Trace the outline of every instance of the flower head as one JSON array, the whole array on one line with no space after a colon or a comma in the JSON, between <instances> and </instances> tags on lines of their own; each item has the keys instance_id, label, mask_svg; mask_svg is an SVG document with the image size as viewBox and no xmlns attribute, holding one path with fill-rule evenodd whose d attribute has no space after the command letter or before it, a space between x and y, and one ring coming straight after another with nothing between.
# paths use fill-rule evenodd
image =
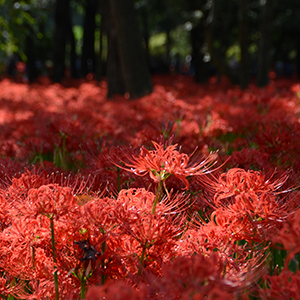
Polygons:
<instances>
[{"instance_id":1,"label":"flower head","mask_svg":"<svg viewBox=\"0 0 300 300\"><path fill-rule=\"evenodd\" d=\"M201 175L209 173L213 171L212 167L216 164L217 154L214 152L210 153L207 157L200 161L191 164L190 156L184 153L180 153L180 149L178 150L177 144L167 146L165 149L164 145L152 141L155 149L153 150L148 150L144 147L142 147L139 156L134 156L126 155L127 162L122 160L126 167L118 165L118 163L114 162L113 163L124 169L133 173L139 176L143 176L149 174L152 179L156 182L164 181L172 174L184 182L187 189L189 185L187 178L189 176Z\"/></svg>"},{"instance_id":2,"label":"flower head","mask_svg":"<svg viewBox=\"0 0 300 300\"><path fill-rule=\"evenodd\" d=\"M55 216L59 217L74 211L75 205L76 207L75 197L72 192L72 189L67 187L61 187L56 184L50 184L46 185L43 185L38 188L33 188L28 191L28 196L24 205L20 210L25 216L27 215L31 216L41 214L51 217Z\"/></svg>"},{"instance_id":3,"label":"flower head","mask_svg":"<svg viewBox=\"0 0 300 300\"><path fill-rule=\"evenodd\" d=\"M276 179L273 179L275 172L267 179L261 171L251 171L253 170L246 171L242 169L238 168L232 168L226 173L221 174L219 178L215 178L211 180L207 178L199 178L199 182L204 183L206 187L214 193L214 203L219 204L223 199L227 199L241 195L248 194L260 196L264 194L271 195L275 195L285 193L292 189L282 190L281 189L286 182L289 174L285 173L280 177Z\"/></svg>"}]
</instances>

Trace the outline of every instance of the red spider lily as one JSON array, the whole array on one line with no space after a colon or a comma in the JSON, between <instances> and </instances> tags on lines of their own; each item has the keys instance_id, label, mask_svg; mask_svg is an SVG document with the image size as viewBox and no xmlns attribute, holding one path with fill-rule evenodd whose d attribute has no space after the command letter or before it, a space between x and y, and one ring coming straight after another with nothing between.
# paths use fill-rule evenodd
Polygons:
<instances>
[{"instance_id":1,"label":"red spider lily","mask_svg":"<svg viewBox=\"0 0 300 300\"><path fill-rule=\"evenodd\" d=\"M133 288L130 284L123 280L115 281L111 281L103 286L94 286L90 288L87 294L85 299L88 300L109 299L112 300L129 300L127 299L136 300L143 300L148 299L149 292L146 286L142 286L137 290Z\"/></svg>"},{"instance_id":2,"label":"red spider lily","mask_svg":"<svg viewBox=\"0 0 300 300\"><path fill-rule=\"evenodd\" d=\"M254 245L264 243L271 240L273 235L282 225L283 217L275 215L273 218L267 216L264 220L259 214L256 215L251 212L240 210L235 211L233 210L216 209L214 216L214 221L219 228L221 234L228 237L231 243L241 241L246 241L250 244ZM218 239L218 235L213 238Z\"/></svg>"},{"instance_id":3,"label":"red spider lily","mask_svg":"<svg viewBox=\"0 0 300 300\"><path fill-rule=\"evenodd\" d=\"M29 280L35 277L35 267L41 264L43 271L43 277L50 278L46 276L48 275L51 279L53 267L53 262L49 264L45 265L43 261L39 260L37 261L33 253L36 248L44 248L44 252L46 247L50 252L49 242L50 238L49 225L49 221L47 218L38 220L32 219L27 219L23 218L16 218L10 227L5 229L0 235L1 263L1 267L12 275L24 280Z\"/></svg>"},{"instance_id":4,"label":"red spider lily","mask_svg":"<svg viewBox=\"0 0 300 300\"><path fill-rule=\"evenodd\" d=\"M17 285L19 285L18 291L14 291L17 298L28 299L44 299L48 297L53 297L54 293L53 271L55 264L52 257L51 240L51 235L49 231L49 227L50 219L44 216L41 216L37 219L26 217L16 218L12 225L4 230L0 237L1 259L1 268L11 276L15 276L19 280ZM68 292L72 289L73 294L79 291L74 285L71 278L68 278L67 273L63 269L59 268L60 295L66 299L73 299L65 297ZM61 245L64 241L60 239L60 233L56 238L57 244ZM58 228L60 223L58 220L56 224ZM55 233L59 233L59 228Z\"/></svg>"},{"instance_id":5,"label":"red spider lily","mask_svg":"<svg viewBox=\"0 0 300 300\"><path fill-rule=\"evenodd\" d=\"M258 195L254 193L244 193L246 194L237 195L235 198L235 203L229 206L228 208L233 214L248 215L255 222L261 223L260 226L264 224L270 226L284 222L284 221L289 214L293 207L290 205L294 198L281 198L265 193Z\"/></svg>"},{"instance_id":6,"label":"red spider lily","mask_svg":"<svg viewBox=\"0 0 300 300\"><path fill-rule=\"evenodd\" d=\"M75 254L72 245L68 244L63 251L70 254L60 256L62 261L64 261L65 269L70 271L73 268L77 274L80 268L79 261L83 263L83 267L87 273L89 268L93 276L88 275L89 279L89 282L96 282L100 281L103 283L104 277L117 276L119 271L118 267L116 269L107 262L111 261L112 257L118 255L120 244L120 239L119 222L117 218L117 208L114 203L116 199L94 197L94 198L80 207L80 212L78 216L74 215L72 216L73 230L73 236L72 238L75 244L82 243L85 245L84 241L88 241L88 245L92 245L91 251L85 252L79 257ZM73 258L77 257L76 266ZM85 259L88 257L92 259ZM117 265L116 261L113 262ZM92 254L89 256L86 254Z\"/></svg>"},{"instance_id":7,"label":"red spider lily","mask_svg":"<svg viewBox=\"0 0 300 300\"><path fill-rule=\"evenodd\" d=\"M155 300L162 299L168 299L172 300L179 299L192 299L196 300L205 299L236 299L236 295L233 286L237 284L226 279L222 276L223 268L222 264L218 260L217 254L207 258L201 255L194 255L190 257L181 257L176 259L170 263L164 264L162 277L157 277L149 274L146 278L146 284L139 284L136 289L124 281L111 282L101 287L93 287L88 291L86 300L95 300L104 297L110 299L151 299Z\"/></svg>"},{"instance_id":8,"label":"red spider lily","mask_svg":"<svg viewBox=\"0 0 300 300\"><path fill-rule=\"evenodd\" d=\"M44 202L47 203L49 211L50 200L52 197L52 206L56 206L57 213L62 214L62 208L66 214L66 212L73 212L76 210L75 205L78 201L78 196L86 194L93 182L92 176L85 177L79 174L73 175L69 174L68 176L63 173L55 172L49 174L44 170L34 168L30 171L25 168L25 173L21 174L21 176L12 178L11 182L7 182L0 191L0 204L3 208L1 217L4 218L1 224L5 226L5 219L8 221L14 214L19 213L29 216L32 214L37 214L39 209L41 214L45 213L46 206L43 211L42 206L42 200L38 197L44 197Z\"/></svg>"},{"instance_id":9,"label":"red spider lily","mask_svg":"<svg viewBox=\"0 0 300 300\"><path fill-rule=\"evenodd\" d=\"M15 176L12 180L11 184L8 185L7 190L8 194L13 196L14 198L18 198L18 194L23 195L23 197L26 197L29 189L33 188L37 188L41 186L42 185L50 183L45 172L40 172L35 169L32 171L27 170L29 169L25 169L25 172L19 176Z\"/></svg>"},{"instance_id":10,"label":"red spider lily","mask_svg":"<svg viewBox=\"0 0 300 300\"><path fill-rule=\"evenodd\" d=\"M112 203L115 201L114 199L97 197L94 197L91 199L81 207L81 214L83 218L85 223L89 223L92 224L104 232L109 232L112 228L116 226L116 220L117 214L115 205Z\"/></svg>"},{"instance_id":11,"label":"red spider lily","mask_svg":"<svg viewBox=\"0 0 300 300\"><path fill-rule=\"evenodd\" d=\"M54 262L52 255L51 238L51 234L49 230L50 220L47 216L40 216L36 219L27 215L23 217L16 216L14 222L0 234L0 250L1 252L0 267L8 273L22 280L28 280L28 289L31 285L33 294L32 298L27 295L28 299L44 299L49 295L54 296L53 271L55 265L59 274L58 279L60 286L59 293L63 299L77 299L80 292L80 283L93 275L95 270L99 267L101 261L94 262L93 259L89 260L87 256L81 255L74 245L74 240L79 240L83 237L91 237L91 242L96 244L99 251L102 244L107 238L92 224L84 223L84 218L79 214L63 214L55 223L56 262ZM37 281L41 282L44 281L45 287L45 292L40 289ZM67 292L73 294L73 298L66 297ZM99 282L99 277L94 280ZM79 279L72 274L78 275ZM24 288L23 293L27 290Z\"/></svg>"},{"instance_id":12,"label":"red spider lily","mask_svg":"<svg viewBox=\"0 0 300 300\"><path fill-rule=\"evenodd\" d=\"M49 217L50 218L54 217L56 219L66 214L74 213L76 208L76 201L71 188L65 187L61 187L55 184L49 184L47 185L43 185L36 189L30 189L28 192L28 196L23 206L19 207L19 211L20 210L24 216L35 216L41 214Z\"/></svg>"},{"instance_id":13,"label":"red spider lily","mask_svg":"<svg viewBox=\"0 0 300 300\"><path fill-rule=\"evenodd\" d=\"M237 261L232 259L237 253L241 258L248 251L252 253L260 252L260 246L266 244L267 229L272 228L271 226L264 226L259 222L255 223L252 219L244 215L232 213L220 208L213 213L211 219L208 223L201 223L195 226L186 231L178 244L178 251L183 254L192 252L208 254L212 251L218 251L223 260L226 264L235 268L237 267ZM242 241L243 247L239 246L241 241Z\"/></svg>"},{"instance_id":14,"label":"red spider lily","mask_svg":"<svg viewBox=\"0 0 300 300\"><path fill-rule=\"evenodd\" d=\"M121 214L122 208L127 206L126 197L120 197L120 199L102 198L95 197L80 207L78 215L68 215L56 224L58 269L68 273L78 283L85 279L86 285L104 283L107 278L122 278L130 276L137 273L139 266L139 261L136 254L140 252L140 244L123 231L121 227L134 222L135 221L128 218L129 214L123 218ZM78 241L87 241L93 246L91 259L85 260L81 260L87 258L77 245ZM81 274L85 274L82 278Z\"/></svg>"},{"instance_id":15,"label":"red spider lily","mask_svg":"<svg viewBox=\"0 0 300 300\"><path fill-rule=\"evenodd\" d=\"M230 230L225 227L218 226L212 222L198 229L189 229L184 235L178 244L179 248L178 257L185 255L189 255L192 253L197 253L205 257L209 257L213 254L218 255L219 264L223 265L222 278L229 284L236 294L242 294L246 288L253 289L261 276L265 271L264 269L267 258L265 252L268 248L263 244L265 243L253 245L253 241L239 245L235 239L235 237ZM240 231L240 238L242 236L243 227ZM234 229L238 230L238 226Z\"/></svg>"},{"instance_id":16,"label":"red spider lily","mask_svg":"<svg viewBox=\"0 0 300 300\"><path fill-rule=\"evenodd\" d=\"M163 271L162 276L158 278L151 276L146 280L150 285L150 289L154 295L158 295L153 299L159 299L163 298L170 299L230 299L237 299L239 294L246 286L242 279L231 277L231 278L224 275L224 266L217 253L211 253L211 256L205 256L201 254L175 258L173 261L163 265ZM237 285L240 288L236 289Z\"/></svg>"},{"instance_id":17,"label":"red spider lily","mask_svg":"<svg viewBox=\"0 0 300 300\"><path fill-rule=\"evenodd\" d=\"M297 158L299 155L299 146L300 128L299 123L291 122L291 120L284 120L278 121L268 122L264 124L255 137L255 141L258 145L260 150L270 155L270 159L276 165L274 166L283 167L281 166L289 167L293 166L296 161L297 163Z\"/></svg>"},{"instance_id":18,"label":"red spider lily","mask_svg":"<svg viewBox=\"0 0 300 300\"><path fill-rule=\"evenodd\" d=\"M53 299L54 297L54 292L55 294L54 288L53 281L45 280L46 279L43 279L34 281L29 282L26 287L27 293L22 292L24 296L20 295L18 295L18 297L23 299L34 300ZM62 286L61 290L60 288L60 293L61 299L71 300L76 299L80 299L80 293L78 293L78 289L74 288L74 283L69 279L64 279L60 281L60 286Z\"/></svg>"},{"instance_id":19,"label":"red spider lily","mask_svg":"<svg viewBox=\"0 0 300 300\"><path fill-rule=\"evenodd\" d=\"M83 182L83 178L78 176L65 178L61 176L45 176L41 174L33 174L28 171L19 178L13 178L12 185L1 191L0 203L7 209L2 210L2 220L8 219L3 232L0 236L1 252L3 256L3 262L7 263L3 268L17 277L33 281L37 278L46 278L52 281L54 265L62 275L57 279L62 280L63 276L72 277L76 284L76 280L73 276L66 276L70 271L81 268L81 262L74 246L74 241L91 238L91 244L97 243L97 251L107 239L99 229L100 224L107 234L109 229L106 221L109 211L103 210L102 215L94 211L92 223L90 217L84 211L93 211L93 209L85 209L89 203L79 208L77 204L77 198L73 195L74 191L85 192L88 186L87 182ZM56 262L52 257L50 226L50 220L55 220L55 229L51 229L55 234L56 252L55 250ZM49 182L61 181L61 184L69 184L71 187L62 187L54 183ZM83 266L84 272L95 271ZM98 198L90 196L89 202ZM15 220L12 224L8 223L11 218Z\"/></svg>"},{"instance_id":20,"label":"red spider lily","mask_svg":"<svg viewBox=\"0 0 300 300\"><path fill-rule=\"evenodd\" d=\"M119 167L135 174L139 176L143 176L149 174L151 178L155 182L160 182L166 180L171 175L175 176L185 183L186 189L188 189L189 185L187 178L189 176L201 175L210 173L214 171L212 168L216 163L217 155L215 152L209 154L206 158L199 162L193 163L190 162L190 156L177 150L178 146L177 144L168 146L165 149L164 145L153 142L155 150L148 150L142 146L139 156L129 155L126 156L127 161L121 161L125 166L121 166L119 162L114 161L113 163Z\"/></svg>"},{"instance_id":21,"label":"red spider lily","mask_svg":"<svg viewBox=\"0 0 300 300\"><path fill-rule=\"evenodd\" d=\"M264 169L268 169L266 170L272 169L273 165L271 161L270 160L270 155L262 151L260 151L256 149L250 148L246 148L244 147L248 147L248 145L243 147L242 151L234 151L231 156L230 159L230 164L232 168L240 168L249 170L250 169L259 170Z\"/></svg>"},{"instance_id":22,"label":"red spider lily","mask_svg":"<svg viewBox=\"0 0 300 300\"><path fill-rule=\"evenodd\" d=\"M14 277L7 273L3 272L1 272L2 277L0 279L0 294L2 298L7 299L15 297L16 298L18 297L23 298L24 296L24 300L27 295L24 291L24 288L26 284L22 281L21 281L17 283Z\"/></svg>"},{"instance_id":23,"label":"red spider lily","mask_svg":"<svg viewBox=\"0 0 300 300\"><path fill-rule=\"evenodd\" d=\"M254 194L258 196L265 194L274 195L287 192L291 190L291 189L280 191L280 189L288 179L287 173L283 174L280 178L272 180L274 172L269 179L265 179L265 177L261 171L246 171L242 169L238 168L232 168L226 173L221 174L218 178L213 178L212 180L207 177L200 177L198 182L203 182L208 189L214 193L214 202L217 206L224 199L230 198L240 194Z\"/></svg>"},{"instance_id":24,"label":"red spider lily","mask_svg":"<svg viewBox=\"0 0 300 300\"><path fill-rule=\"evenodd\" d=\"M290 215L287 221L283 226L281 230L278 235L273 237L273 242L275 243L279 243L283 245L284 249L288 251L288 257L286 258L285 265L287 266L297 253L298 253L299 256L300 248L300 209L298 209L294 212L295 213Z\"/></svg>"},{"instance_id":25,"label":"red spider lily","mask_svg":"<svg viewBox=\"0 0 300 300\"><path fill-rule=\"evenodd\" d=\"M11 205L3 195L0 195L0 232L1 232L7 227L11 224L12 218L11 213L12 207Z\"/></svg>"},{"instance_id":26,"label":"red spider lily","mask_svg":"<svg viewBox=\"0 0 300 300\"><path fill-rule=\"evenodd\" d=\"M155 198L154 194L143 189L131 189L121 191L116 201L117 211L116 217L119 223L120 234L128 237L128 241L137 245L136 253L139 257L140 265L137 270L141 271L145 268L153 269L155 265L155 272L159 272L161 262L171 259L174 255L176 242L182 233L185 220L184 215L173 216L173 213L180 213L180 206L176 212L176 201L172 200L168 203L160 202L157 206L156 215L152 214L152 204ZM177 197L177 200L182 201L183 198Z\"/></svg>"},{"instance_id":27,"label":"red spider lily","mask_svg":"<svg viewBox=\"0 0 300 300\"><path fill-rule=\"evenodd\" d=\"M137 177L132 180L132 174L116 167L110 160L110 157L106 149L99 153L97 153L95 149L92 153L91 149L87 149L88 169L82 171L89 174L93 174L94 183L91 189L95 191L99 190L99 186L105 186L108 191L115 193L122 189L131 188L137 188L143 186L150 186L151 184L150 178L144 177ZM125 152L118 148L114 148L114 155L122 159Z\"/></svg>"},{"instance_id":28,"label":"red spider lily","mask_svg":"<svg viewBox=\"0 0 300 300\"><path fill-rule=\"evenodd\" d=\"M20 299L52 299L55 292L53 271L57 270L60 299L79 299L81 287L108 283L94 289L94 297L117 297L143 299L158 299L170 297L183 299L224 298L244 298L241 289L248 289L260 277L265 242L272 242L270 252L278 242L287 253L286 266L299 252L299 203L297 191L287 194L287 173L283 173L288 166L293 166L296 183L299 178L299 151L300 147L299 100L290 90L291 82L273 81L264 91L251 86L245 92L224 82L200 86L181 76L174 78L159 76L152 94L129 103L122 97L106 102L106 84L80 83L76 88L59 85L27 85L1 80L0 111L0 154L6 158L0 159L0 193L0 294L4 297L13 296ZM266 280L266 293L259 294L266 299L298 298L299 273L292 274L283 269L282 276L272 276ZM267 171L278 166L280 176L267 176L268 173L233 169L224 174L207 179L215 164L216 153L207 153L199 160L181 152L191 153L196 148L219 149L221 162L224 154L234 151L231 160L233 166ZM179 193L173 196L164 185L168 179L168 189L178 191L184 184L195 201L206 199L212 217L194 227L186 216L190 199ZM87 177L57 173L53 161L61 156L64 167L76 166L75 159L83 166L90 165L82 172L96 175ZM110 146L124 145L129 143L137 148L144 144L139 153L132 156L129 152L109 152L119 168L113 167L108 156ZM89 147L98 140L103 140L98 158L90 159L79 145L83 142ZM22 170L29 157L35 162L39 160L47 172ZM51 248L50 219L42 214L55 218L55 252ZM163 134L165 140L174 134L174 142L164 145L150 141L160 141L159 134ZM205 188L200 190L195 178L188 177L198 175ZM161 183L161 193L153 194L156 186L153 182ZM99 187L104 187L111 198L100 195ZM163 124L159 132L151 127L152 123ZM204 255L192 259L191 252ZM293 93L299 93L299 86L294 86ZM198 205L203 217L205 207ZM156 200L156 214L151 211ZM73 242L83 242L83 249ZM212 252L217 252L217 259L212 259ZM275 255L272 265L277 263ZM51 166L45 159L52 160Z\"/></svg>"},{"instance_id":29,"label":"red spider lily","mask_svg":"<svg viewBox=\"0 0 300 300\"><path fill-rule=\"evenodd\" d=\"M300 300L300 274L299 270L295 273L289 270L285 269L279 275L267 276L266 275L264 279L266 280L267 288L264 289L260 289L260 299L269 300L276 300L289 299Z\"/></svg>"},{"instance_id":30,"label":"red spider lily","mask_svg":"<svg viewBox=\"0 0 300 300\"><path fill-rule=\"evenodd\" d=\"M250 242L252 240L258 242L263 242L263 240L271 240L273 231L281 228L283 223L293 209L293 193L284 197L280 197L281 194L292 190L291 189L283 190L279 190L287 180L288 176L286 173L277 179L271 180L273 175L267 180L262 172L254 171L245 171L241 169L231 169L226 173L222 174L216 181L206 181L208 187L214 194L212 200L207 200L216 209L212 216L212 218L217 225L226 228L229 232L232 231L235 235L234 239L245 239ZM236 234L239 232L243 234Z\"/></svg>"},{"instance_id":31,"label":"red spider lily","mask_svg":"<svg viewBox=\"0 0 300 300\"><path fill-rule=\"evenodd\" d=\"M127 190L121 190L118 195L116 202L119 205L124 207L128 210L135 210L139 211L140 210L149 211L152 207L155 197L153 193L143 188L136 189L132 188ZM177 194L173 195L170 192L169 197L164 197L158 205L157 209L159 214L169 216L167 215L172 215L182 213L189 208L191 204L189 201L189 197L182 194Z\"/></svg>"},{"instance_id":32,"label":"red spider lily","mask_svg":"<svg viewBox=\"0 0 300 300\"><path fill-rule=\"evenodd\" d=\"M75 293L83 290L84 291L87 285L97 282L101 282L101 277L104 271L104 267L107 274L111 271L104 263L102 267L101 265L105 259L111 258L111 253L107 247L103 249L103 244L108 243L109 235L104 233L91 222L86 221L82 211L76 215L68 215L61 218L55 223L56 256L57 260L56 265L60 276L58 277L61 281L67 278L73 285L73 292Z\"/></svg>"},{"instance_id":33,"label":"red spider lily","mask_svg":"<svg viewBox=\"0 0 300 300\"><path fill-rule=\"evenodd\" d=\"M20 209L24 208L24 203L28 196L28 191L31 189L39 188L40 186L49 184L51 182L50 178L46 172L43 172L34 168L32 171L25 169L25 172L19 176L20 175L13 177L10 181L12 182L7 182L6 184L0 191L1 194L10 207L8 213L12 215L16 214Z\"/></svg>"}]
</instances>

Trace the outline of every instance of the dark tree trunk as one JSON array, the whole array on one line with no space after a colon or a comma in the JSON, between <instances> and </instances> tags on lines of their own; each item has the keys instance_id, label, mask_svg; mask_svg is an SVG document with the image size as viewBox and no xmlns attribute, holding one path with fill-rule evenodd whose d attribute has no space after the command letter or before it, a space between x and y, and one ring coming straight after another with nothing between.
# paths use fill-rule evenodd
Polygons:
<instances>
[{"instance_id":1,"label":"dark tree trunk","mask_svg":"<svg viewBox=\"0 0 300 300\"><path fill-rule=\"evenodd\" d=\"M71 78L78 78L79 76L77 68L77 59L76 48L76 44L74 34L72 28L71 20L69 18L69 32L68 37L69 35L70 49L70 74Z\"/></svg>"},{"instance_id":2,"label":"dark tree trunk","mask_svg":"<svg viewBox=\"0 0 300 300\"><path fill-rule=\"evenodd\" d=\"M26 36L25 41L25 53L27 58L26 67L26 72L28 79L28 80L31 84L33 82L37 79L38 73L37 68L35 63L36 57L34 44L33 40L31 36L31 30L29 30L29 34Z\"/></svg>"},{"instance_id":3,"label":"dark tree trunk","mask_svg":"<svg viewBox=\"0 0 300 300\"><path fill-rule=\"evenodd\" d=\"M204 61L204 57L203 48L205 45L205 27L203 22L204 16L200 19L195 21L192 28L190 32L190 38L192 50L192 59L191 63L194 68L194 80L198 83L204 83L208 80L209 76L207 65ZM201 10L201 6L199 2L192 0L188 0L189 9L194 12L198 10Z\"/></svg>"},{"instance_id":4,"label":"dark tree trunk","mask_svg":"<svg viewBox=\"0 0 300 300\"><path fill-rule=\"evenodd\" d=\"M208 48L208 52L210 53L211 57L211 61L221 74L223 74L227 76L233 84L239 84L240 82L238 73L230 68L227 63L225 57L224 53L218 49L214 48L215 25L218 18L219 11L218 10L218 0L213 0L212 3L209 14L206 21L206 26L205 37Z\"/></svg>"},{"instance_id":5,"label":"dark tree trunk","mask_svg":"<svg viewBox=\"0 0 300 300\"><path fill-rule=\"evenodd\" d=\"M106 71L107 75L108 89L108 93L107 97L109 98L115 94L119 94L123 95L125 93L124 82L121 70L121 66L119 54L119 47L113 17L112 19L110 1L103 1L102 6L102 16L104 24L105 30L107 34L108 51L107 56L107 69Z\"/></svg>"},{"instance_id":6,"label":"dark tree trunk","mask_svg":"<svg viewBox=\"0 0 300 300\"><path fill-rule=\"evenodd\" d=\"M57 0L55 10L55 25L54 38L53 61L53 69L52 80L55 82L59 82L63 79L65 72L65 58L66 42L68 37L69 25L70 22L69 7L70 0Z\"/></svg>"},{"instance_id":7,"label":"dark tree trunk","mask_svg":"<svg viewBox=\"0 0 300 300\"><path fill-rule=\"evenodd\" d=\"M100 24L99 29L100 34L99 41L99 52L95 59L96 63L96 74L97 80L99 83L101 79L104 74L103 61L103 38L105 29L104 28L104 18L101 5L100 4L100 0L98 3L99 7L98 8L100 12L101 16Z\"/></svg>"},{"instance_id":8,"label":"dark tree trunk","mask_svg":"<svg viewBox=\"0 0 300 300\"><path fill-rule=\"evenodd\" d=\"M274 0L266 0L264 6L263 4L261 12L260 29L260 36L258 52L258 64L257 81L257 85L260 87L266 86L269 82L269 71L271 59L270 60L271 52L270 54L271 42L271 31L272 27L271 23L272 19L272 12L273 4Z\"/></svg>"},{"instance_id":9,"label":"dark tree trunk","mask_svg":"<svg viewBox=\"0 0 300 300\"><path fill-rule=\"evenodd\" d=\"M125 94L125 91L123 78L122 73L120 70L120 65L119 48L117 40L115 33L110 31L107 36L108 40L109 50L108 48L107 63L107 73L108 91L108 95L107 95L109 98L115 94L121 94L121 95Z\"/></svg>"},{"instance_id":10,"label":"dark tree trunk","mask_svg":"<svg viewBox=\"0 0 300 300\"><path fill-rule=\"evenodd\" d=\"M152 86L150 72L147 64L146 57L142 44L142 40L139 29L136 12L134 8L134 0L110 0L112 17L116 31L116 36L119 53L122 77L124 84L125 92L130 94L130 98L139 97L149 93L152 91ZM109 64L107 68L110 68Z\"/></svg>"},{"instance_id":11,"label":"dark tree trunk","mask_svg":"<svg viewBox=\"0 0 300 300\"><path fill-rule=\"evenodd\" d=\"M249 53L248 49L249 47L249 35L248 30L249 32L248 23L248 18L247 14L248 10L248 0L240 0L240 5L239 26L239 40L241 51L240 72L240 85L242 89L244 89L248 86L250 78L250 74Z\"/></svg>"},{"instance_id":12,"label":"dark tree trunk","mask_svg":"<svg viewBox=\"0 0 300 300\"><path fill-rule=\"evenodd\" d=\"M95 28L96 26L95 21L95 17L97 9L97 0L86 0L85 14L84 25L83 44L82 48L81 71L81 75L85 77L89 73L94 73L96 69L95 64L95 51L94 47L95 41Z\"/></svg>"},{"instance_id":13,"label":"dark tree trunk","mask_svg":"<svg viewBox=\"0 0 300 300\"><path fill-rule=\"evenodd\" d=\"M145 46L145 50L146 58L148 65L149 68L150 66L150 58L149 47L149 43L150 35L148 25L148 14L146 10L143 13L142 17L143 31L143 35Z\"/></svg>"},{"instance_id":14,"label":"dark tree trunk","mask_svg":"<svg viewBox=\"0 0 300 300\"><path fill-rule=\"evenodd\" d=\"M203 59L202 47L203 47L205 39L204 38L204 29L201 25L201 24L196 25L198 26L194 26L190 32L192 51L192 64L194 68L195 72L194 77L195 81L199 83L203 83L207 81L208 79L208 71L206 65L206 64Z\"/></svg>"}]
</instances>

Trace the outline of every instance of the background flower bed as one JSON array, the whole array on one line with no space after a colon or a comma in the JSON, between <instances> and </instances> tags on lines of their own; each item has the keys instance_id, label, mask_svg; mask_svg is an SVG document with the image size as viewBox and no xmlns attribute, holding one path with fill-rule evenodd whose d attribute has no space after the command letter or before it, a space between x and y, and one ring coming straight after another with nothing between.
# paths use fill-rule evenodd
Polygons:
<instances>
[{"instance_id":1,"label":"background flower bed","mask_svg":"<svg viewBox=\"0 0 300 300\"><path fill-rule=\"evenodd\" d=\"M1 274L1 294L4 298L33 299L59 298L116 299L201 299L208 296L212 299L256 298L271 299L299 299L298 281L299 221L298 203L300 131L299 124L299 85L291 80L277 79L263 90L253 86L243 91L225 81L218 83L214 80L203 86L196 85L191 78L180 76L158 76L153 78L155 86L153 94L131 101L118 95L107 101L105 82L66 81L64 85L50 84L45 78L41 83L29 85L2 80L0 104L1 206L0 266ZM182 160L171 170L161 158L169 163L185 152L188 156L188 166L203 162L212 150L215 159L206 166L208 170L215 170L210 174L178 174ZM156 169L152 166L143 177L131 165L130 158L148 158L146 150L158 159ZM157 196L159 200L154 214L153 205ZM163 151L159 155L153 141ZM172 157L163 152L167 148Z\"/></svg>"}]
</instances>

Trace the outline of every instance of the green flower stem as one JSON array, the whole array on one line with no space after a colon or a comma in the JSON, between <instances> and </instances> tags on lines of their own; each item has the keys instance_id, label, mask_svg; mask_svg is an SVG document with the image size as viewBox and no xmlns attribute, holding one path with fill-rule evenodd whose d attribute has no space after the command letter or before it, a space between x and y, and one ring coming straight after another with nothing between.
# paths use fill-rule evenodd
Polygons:
<instances>
[{"instance_id":1,"label":"green flower stem","mask_svg":"<svg viewBox=\"0 0 300 300\"><path fill-rule=\"evenodd\" d=\"M54 264L58 263L57 262L56 253L55 243L54 228L54 223L53 216L51 216L50 219L51 238L52 244L52 251ZM59 300L59 294L58 281L57 268L55 264L54 269L55 269L54 274L55 292L55 300Z\"/></svg>"},{"instance_id":2,"label":"green flower stem","mask_svg":"<svg viewBox=\"0 0 300 300\"><path fill-rule=\"evenodd\" d=\"M106 249L106 241L104 241L101 246L102 255L103 255ZM104 274L102 274L101 277L101 284L104 285L107 276ZM101 264L102 271L103 269L104 271L105 265L105 261L103 257ZM104 235L105 235L105 230L102 228L100 228L101 233ZM118 170L120 170L119 167ZM118 173L119 175L119 172Z\"/></svg>"},{"instance_id":3,"label":"green flower stem","mask_svg":"<svg viewBox=\"0 0 300 300\"><path fill-rule=\"evenodd\" d=\"M62 165L64 170L68 169L67 168L66 161L66 137L67 136L63 135L63 143L62 148L63 146L62 153Z\"/></svg>"},{"instance_id":4,"label":"green flower stem","mask_svg":"<svg viewBox=\"0 0 300 300\"><path fill-rule=\"evenodd\" d=\"M271 252L272 256L271 255L272 262L271 271L273 273L277 267L279 272L280 273L284 267L284 263L286 258L286 250L279 248L276 244L274 248L271 248Z\"/></svg>"},{"instance_id":5,"label":"green flower stem","mask_svg":"<svg viewBox=\"0 0 300 300\"><path fill-rule=\"evenodd\" d=\"M10 287L16 286L17 284L17 280L15 279L17 279L15 276L10 284ZM9 295L7 298L7 300L16 300L16 299L13 295ZM1 297L2 299L2 296Z\"/></svg>"},{"instance_id":6,"label":"green flower stem","mask_svg":"<svg viewBox=\"0 0 300 300\"><path fill-rule=\"evenodd\" d=\"M175 137L178 137L179 135L181 123L183 121L179 120L176 120L176 124L177 124L176 128Z\"/></svg>"},{"instance_id":7,"label":"green flower stem","mask_svg":"<svg viewBox=\"0 0 300 300\"><path fill-rule=\"evenodd\" d=\"M120 171L121 169L117 167L117 189L119 193L121 189L121 184Z\"/></svg>"},{"instance_id":8,"label":"green flower stem","mask_svg":"<svg viewBox=\"0 0 300 300\"><path fill-rule=\"evenodd\" d=\"M142 253L140 259L140 266L138 272L139 275L141 275L144 268L144 261L146 253L146 249L148 248L147 245L149 243L146 243L143 248L142 251Z\"/></svg>"},{"instance_id":9,"label":"green flower stem","mask_svg":"<svg viewBox=\"0 0 300 300\"><path fill-rule=\"evenodd\" d=\"M106 280L106 277L108 277L104 274L102 274L101 277L101 283L103 286ZM103 254L106 248L106 242L103 242L102 247L102 252ZM104 271L105 266L105 262L103 258L102 261L101 266Z\"/></svg>"},{"instance_id":10,"label":"green flower stem","mask_svg":"<svg viewBox=\"0 0 300 300\"><path fill-rule=\"evenodd\" d=\"M155 215L156 207L156 206L161 195L163 183L162 179L161 181L159 181L157 189L155 198L152 209L152 214Z\"/></svg>"},{"instance_id":11,"label":"green flower stem","mask_svg":"<svg viewBox=\"0 0 300 300\"><path fill-rule=\"evenodd\" d=\"M141 260L141 264L144 268L144 260L146 252L146 248L148 247L144 247L142 251L142 254L140 260Z\"/></svg>"},{"instance_id":12,"label":"green flower stem","mask_svg":"<svg viewBox=\"0 0 300 300\"><path fill-rule=\"evenodd\" d=\"M86 279L84 275L83 274L81 281L81 299L84 299L85 297L85 293L86 287L85 289L86 285Z\"/></svg>"}]
</instances>

